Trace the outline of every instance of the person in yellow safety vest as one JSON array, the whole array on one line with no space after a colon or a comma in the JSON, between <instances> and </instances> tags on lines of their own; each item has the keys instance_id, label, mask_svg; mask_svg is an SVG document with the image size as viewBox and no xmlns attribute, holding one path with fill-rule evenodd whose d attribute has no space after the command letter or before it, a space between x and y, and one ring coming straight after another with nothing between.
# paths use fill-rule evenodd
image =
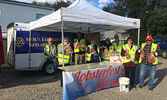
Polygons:
<instances>
[{"instance_id":1,"label":"person in yellow safety vest","mask_svg":"<svg viewBox=\"0 0 167 100\"><path fill-rule=\"evenodd\" d=\"M57 58L57 49L55 45L53 44L53 40L50 36L47 40L48 41L48 45L47 43L44 49L44 53L45 57L48 61L52 62L54 66L54 70L53 74L56 74L57 70L58 63Z\"/></svg>"},{"instance_id":2,"label":"person in yellow safety vest","mask_svg":"<svg viewBox=\"0 0 167 100\"><path fill-rule=\"evenodd\" d=\"M77 39L74 39L74 45L73 43L74 48L75 58L75 65L80 64L78 63L83 64L85 61L85 52L87 47L86 46L85 41L86 43L85 39L83 39L81 38L81 34L79 31L77 34Z\"/></svg>"},{"instance_id":3,"label":"person in yellow safety vest","mask_svg":"<svg viewBox=\"0 0 167 100\"><path fill-rule=\"evenodd\" d=\"M69 38L65 37L64 40L64 48L62 43L61 43L57 46L58 50L58 59L60 66L63 62L63 55L62 48L64 51L64 65L68 65L71 64L72 59L70 58L72 58L71 55L73 52L72 48L71 47ZM62 82L63 78L62 73L61 75L61 85L59 86L63 86L63 80Z\"/></svg>"},{"instance_id":4,"label":"person in yellow safety vest","mask_svg":"<svg viewBox=\"0 0 167 100\"><path fill-rule=\"evenodd\" d=\"M157 44L153 43L152 44L152 39L153 39L151 35L147 35L145 41L146 39L146 43L142 43L141 47L139 52L141 53L141 57L140 58L139 63L141 63L140 71L139 86L141 89L144 85L144 81L147 70L149 67L149 77L148 86L149 90L153 91L154 86L153 84L155 77L156 70L156 66L158 63L158 55L161 55L161 51L159 46Z\"/></svg>"},{"instance_id":5,"label":"person in yellow safety vest","mask_svg":"<svg viewBox=\"0 0 167 100\"><path fill-rule=\"evenodd\" d=\"M63 54L62 49L64 49L64 64L67 65L65 64L70 64L71 62L71 55L73 52L72 48L71 48L69 39L66 37L64 39L64 48L62 43L61 43L57 46L58 50L58 58L59 64L60 66L63 62L63 58L62 60L63 57Z\"/></svg>"},{"instance_id":6,"label":"person in yellow safety vest","mask_svg":"<svg viewBox=\"0 0 167 100\"><path fill-rule=\"evenodd\" d=\"M138 50L138 46L132 44L133 42L131 37L128 37L127 40L127 44L123 45L121 52L121 56L123 57L123 63L125 70L125 77L131 78L130 79L130 84L132 89L133 87L136 88L134 84L135 76L136 67L138 62L137 62L139 58L140 53L139 55ZM132 73L131 74L131 75L128 74Z\"/></svg>"},{"instance_id":7,"label":"person in yellow safety vest","mask_svg":"<svg viewBox=\"0 0 167 100\"><path fill-rule=\"evenodd\" d=\"M125 44L124 41L120 40L119 41L119 37L118 34L115 34L114 37L115 41L112 42L113 47L114 46L116 56L117 55L121 55L120 52L121 54L121 49L124 44Z\"/></svg>"},{"instance_id":8,"label":"person in yellow safety vest","mask_svg":"<svg viewBox=\"0 0 167 100\"><path fill-rule=\"evenodd\" d=\"M113 56L114 55L114 51L113 47L109 38L106 38L104 42L104 44L102 48L102 59L105 60L110 60L110 56Z\"/></svg>"},{"instance_id":9,"label":"person in yellow safety vest","mask_svg":"<svg viewBox=\"0 0 167 100\"><path fill-rule=\"evenodd\" d=\"M91 40L91 44L87 46L86 57L86 61L89 62L97 62L101 61L99 54L100 53L99 50L99 46L97 45L96 44L95 40Z\"/></svg>"}]
</instances>

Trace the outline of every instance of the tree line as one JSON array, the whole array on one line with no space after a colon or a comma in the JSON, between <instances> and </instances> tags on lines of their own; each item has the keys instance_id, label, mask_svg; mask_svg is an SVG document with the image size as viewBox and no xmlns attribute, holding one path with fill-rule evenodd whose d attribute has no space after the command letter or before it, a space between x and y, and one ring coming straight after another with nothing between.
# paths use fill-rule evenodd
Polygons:
<instances>
[{"instance_id":1,"label":"tree line","mask_svg":"<svg viewBox=\"0 0 167 100\"><path fill-rule=\"evenodd\" d=\"M55 11L61 8L62 7L68 7L71 3L72 5L72 2L67 0L67 2L66 2L63 0L56 0L58 1L54 0L57 1L52 4L47 2L48 1L44 2L41 2L33 1L32 4L37 5L49 7L54 8Z\"/></svg>"},{"instance_id":2,"label":"tree line","mask_svg":"<svg viewBox=\"0 0 167 100\"><path fill-rule=\"evenodd\" d=\"M147 34L151 34L154 38L161 37L167 37L167 0L113 0L113 2L104 7L103 10L111 13L127 17L136 18L141 19L141 36L140 34L141 40L142 42L146 39L141 37L145 37ZM130 30L128 31L132 37L137 38L137 30Z\"/></svg>"}]
</instances>

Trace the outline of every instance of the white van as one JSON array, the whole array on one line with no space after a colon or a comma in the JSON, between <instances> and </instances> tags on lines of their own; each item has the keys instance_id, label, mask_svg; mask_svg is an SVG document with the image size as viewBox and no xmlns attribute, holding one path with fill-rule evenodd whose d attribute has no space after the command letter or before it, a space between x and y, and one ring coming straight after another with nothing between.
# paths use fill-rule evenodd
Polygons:
<instances>
[{"instance_id":1,"label":"white van","mask_svg":"<svg viewBox=\"0 0 167 100\"><path fill-rule=\"evenodd\" d=\"M47 42L47 38L50 37L52 37L54 41L54 42L57 46L61 41L61 32L57 32L41 31L34 31L30 32L28 23L21 23L13 22L15 23L10 23L7 27L7 63L9 64L17 70L39 70L43 69L46 73L50 74L54 73L54 69L52 64L49 62L47 62L45 58L43 49ZM72 41L72 33L65 33L65 36L71 39Z\"/></svg>"}]
</instances>

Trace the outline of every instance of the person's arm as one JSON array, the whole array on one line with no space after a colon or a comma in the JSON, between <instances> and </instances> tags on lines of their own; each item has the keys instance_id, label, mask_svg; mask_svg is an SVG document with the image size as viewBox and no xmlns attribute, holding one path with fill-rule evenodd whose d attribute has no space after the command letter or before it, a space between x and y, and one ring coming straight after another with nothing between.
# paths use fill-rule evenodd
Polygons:
<instances>
[{"instance_id":1,"label":"person's arm","mask_svg":"<svg viewBox=\"0 0 167 100\"><path fill-rule=\"evenodd\" d=\"M47 51L47 48L45 46L44 51L44 55L48 57L49 59L50 57L50 56Z\"/></svg>"},{"instance_id":2,"label":"person's arm","mask_svg":"<svg viewBox=\"0 0 167 100\"><path fill-rule=\"evenodd\" d=\"M70 49L70 54L74 53L73 52L73 50L71 46L70 45L71 51Z\"/></svg>"},{"instance_id":3,"label":"person's arm","mask_svg":"<svg viewBox=\"0 0 167 100\"><path fill-rule=\"evenodd\" d=\"M105 48L105 46L102 46L100 49L101 52L104 52Z\"/></svg>"},{"instance_id":4,"label":"person's arm","mask_svg":"<svg viewBox=\"0 0 167 100\"><path fill-rule=\"evenodd\" d=\"M135 53L135 60L137 60L138 61L140 57L140 52L137 51L141 48L138 48Z\"/></svg>"},{"instance_id":5,"label":"person's arm","mask_svg":"<svg viewBox=\"0 0 167 100\"><path fill-rule=\"evenodd\" d=\"M161 56L162 54L162 53L159 46L158 45L156 51L154 55L157 57L157 56Z\"/></svg>"},{"instance_id":6,"label":"person's arm","mask_svg":"<svg viewBox=\"0 0 167 100\"><path fill-rule=\"evenodd\" d=\"M55 50L56 48L55 52L55 56L58 57L58 49L56 45L55 46Z\"/></svg>"},{"instance_id":7,"label":"person's arm","mask_svg":"<svg viewBox=\"0 0 167 100\"><path fill-rule=\"evenodd\" d=\"M126 51L123 49L123 46L121 50L121 55L122 57L125 56Z\"/></svg>"},{"instance_id":8,"label":"person's arm","mask_svg":"<svg viewBox=\"0 0 167 100\"><path fill-rule=\"evenodd\" d=\"M115 49L115 47L114 42L116 41L113 41L112 44L114 51Z\"/></svg>"},{"instance_id":9,"label":"person's arm","mask_svg":"<svg viewBox=\"0 0 167 100\"><path fill-rule=\"evenodd\" d=\"M95 46L93 47L95 50L98 55L98 51L97 48L98 50L97 45L93 45Z\"/></svg>"}]
</instances>

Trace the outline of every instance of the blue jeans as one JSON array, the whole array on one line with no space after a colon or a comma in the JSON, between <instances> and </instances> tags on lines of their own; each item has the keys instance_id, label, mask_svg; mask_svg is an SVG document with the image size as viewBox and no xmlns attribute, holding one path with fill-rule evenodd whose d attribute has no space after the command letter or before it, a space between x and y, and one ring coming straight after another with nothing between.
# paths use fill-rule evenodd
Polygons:
<instances>
[{"instance_id":1,"label":"blue jeans","mask_svg":"<svg viewBox=\"0 0 167 100\"><path fill-rule=\"evenodd\" d=\"M144 86L144 79L146 75L147 70L149 67L149 75L148 88L154 88L153 82L154 82L156 70L156 65L149 65L141 64L140 73L139 85L142 86Z\"/></svg>"},{"instance_id":2,"label":"blue jeans","mask_svg":"<svg viewBox=\"0 0 167 100\"><path fill-rule=\"evenodd\" d=\"M57 71L57 68L59 64L58 65L58 61L57 58L48 58L47 60L53 63L54 69L54 73L52 74L56 75Z\"/></svg>"}]
</instances>

